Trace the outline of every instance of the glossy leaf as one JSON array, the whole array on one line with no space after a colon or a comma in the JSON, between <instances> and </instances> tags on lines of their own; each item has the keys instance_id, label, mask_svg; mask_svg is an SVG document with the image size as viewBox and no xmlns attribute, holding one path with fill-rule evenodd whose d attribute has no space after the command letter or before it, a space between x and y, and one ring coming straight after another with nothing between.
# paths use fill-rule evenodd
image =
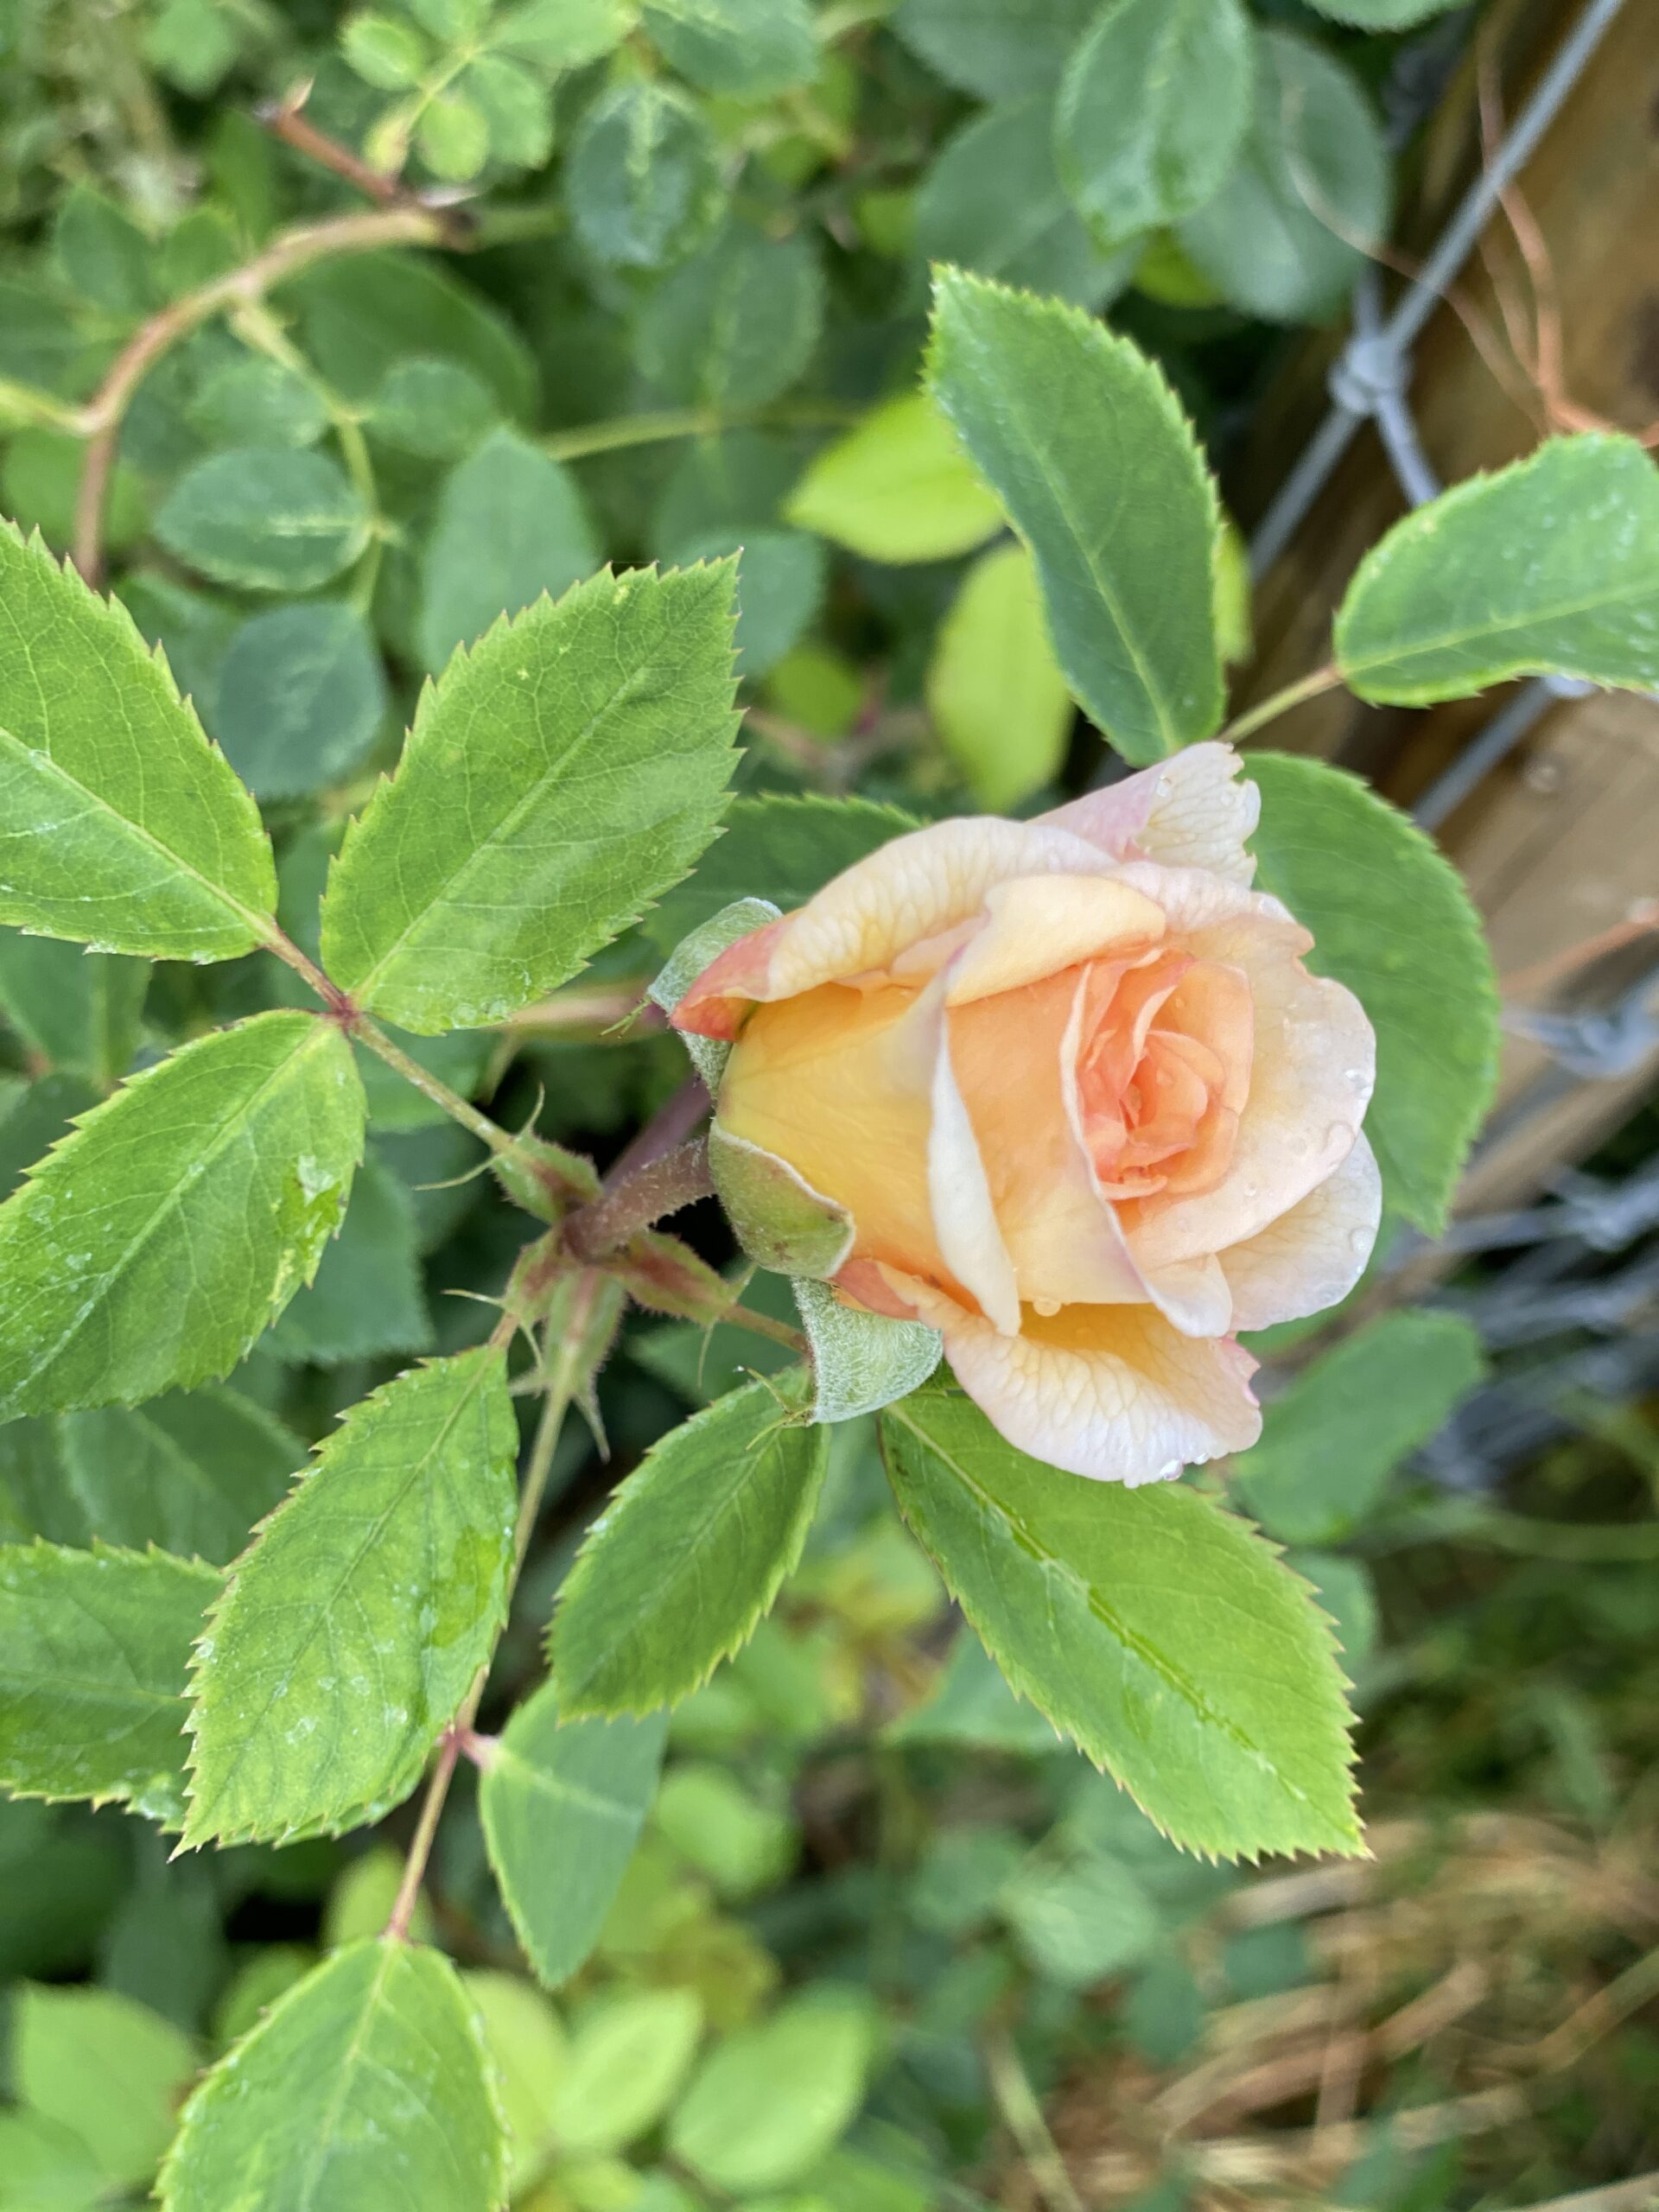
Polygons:
<instances>
[{"instance_id":1,"label":"glossy leaf","mask_svg":"<svg viewBox=\"0 0 1659 2212\"><path fill-rule=\"evenodd\" d=\"M1548 441L1523 462L1459 484L1398 524L1362 561L1336 618L1337 659L1345 681L1363 699L1417 706L1468 695L1516 676L1558 673L1606 685L1659 687L1659 467L1634 438L1590 434Z\"/></svg>"},{"instance_id":2,"label":"glossy leaf","mask_svg":"<svg viewBox=\"0 0 1659 2212\"><path fill-rule=\"evenodd\" d=\"M1161 1829L1190 1849L1228 1858L1268 1852L1357 1851L1347 1713L1329 1630L1300 1585L1255 1534L1197 1491L1173 1483L1128 1490L1048 1469L1007 1444L964 1395L931 1386L881 1415L884 1451L899 1506L1009 1682L1117 1779Z\"/></svg>"},{"instance_id":3,"label":"glossy leaf","mask_svg":"<svg viewBox=\"0 0 1659 2212\"><path fill-rule=\"evenodd\" d=\"M1068 190L1102 245L1109 249L1192 213L1218 191L1241 143L1250 111L1253 31L1239 0L1110 0L1067 66L1056 120L1057 155Z\"/></svg>"},{"instance_id":4,"label":"glossy leaf","mask_svg":"<svg viewBox=\"0 0 1659 2212\"><path fill-rule=\"evenodd\" d=\"M11 2077L19 2101L31 2112L72 2132L85 2143L108 2189L130 2190L147 2183L172 2131L175 2098L195 2069L196 2053L190 2038L149 2008L111 1989L24 1986L17 1992L12 2021Z\"/></svg>"},{"instance_id":5,"label":"glossy leaf","mask_svg":"<svg viewBox=\"0 0 1659 2212\"><path fill-rule=\"evenodd\" d=\"M1244 1505L1269 1534L1288 1543L1324 1544L1347 1535L1368 1517L1399 1463L1432 1438L1480 1379L1484 1365L1478 1333L1459 1315L1419 1311L1387 1314L1345 1339L1298 1373L1266 1408L1262 1438L1232 1462L1235 1482Z\"/></svg>"},{"instance_id":6,"label":"glossy leaf","mask_svg":"<svg viewBox=\"0 0 1659 2212\"><path fill-rule=\"evenodd\" d=\"M163 2212L228 2212L232 2206L257 2204L262 2212L494 2212L505 2191L504 2136L477 2017L453 1965L431 1950L381 1938L338 1951L288 1991L202 2081L190 2098L157 2189Z\"/></svg>"},{"instance_id":7,"label":"glossy leaf","mask_svg":"<svg viewBox=\"0 0 1659 2212\"><path fill-rule=\"evenodd\" d=\"M448 475L439 496L432 531L422 558L418 638L423 664L434 673L443 669L454 650L481 638L503 614L514 615L544 594L556 599L600 566L601 554L579 488L567 469L512 430L498 429Z\"/></svg>"},{"instance_id":8,"label":"glossy leaf","mask_svg":"<svg viewBox=\"0 0 1659 2212\"><path fill-rule=\"evenodd\" d=\"M550 2114L554 2134L568 2152L602 2153L620 2149L657 2123L675 2097L691 2063L702 2027L702 2007L693 1989L660 1988L616 1996L588 2015L573 2039L568 2069L556 2094Z\"/></svg>"},{"instance_id":9,"label":"glossy leaf","mask_svg":"<svg viewBox=\"0 0 1659 2212\"><path fill-rule=\"evenodd\" d=\"M221 1580L211 1567L155 1551L143 1553L108 1548L96 1543L87 1551L43 1544L0 1544L0 1785L17 1796L124 1802L150 1818L177 1826L182 1809L186 1675L191 1648Z\"/></svg>"},{"instance_id":10,"label":"glossy leaf","mask_svg":"<svg viewBox=\"0 0 1659 2212\"><path fill-rule=\"evenodd\" d=\"M0 1209L0 1416L131 1402L224 1376L313 1274L344 1211L363 1141L365 1104L346 1043L336 1027L299 1012L273 1012L196 1040L139 1076L86 1116Z\"/></svg>"},{"instance_id":11,"label":"glossy leaf","mask_svg":"<svg viewBox=\"0 0 1659 2212\"><path fill-rule=\"evenodd\" d=\"M915 206L916 247L925 260L946 262L1040 293L1058 296L1092 310L1105 303L1128 281L1135 255L1103 251L1091 237L1063 187L1054 149L1054 100L1049 90L1001 102L965 122L943 146L921 181Z\"/></svg>"},{"instance_id":12,"label":"glossy leaf","mask_svg":"<svg viewBox=\"0 0 1659 2212\"><path fill-rule=\"evenodd\" d=\"M413 1789L435 1738L458 1709L504 1621L515 1501L517 1427L506 1393L504 1354L491 1346L410 1370L353 1408L236 1567L203 1634L194 1669L188 1843L287 1837L371 1821Z\"/></svg>"},{"instance_id":13,"label":"glossy leaf","mask_svg":"<svg viewBox=\"0 0 1659 2212\"><path fill-rule=\"evenodd\" d=\"M263 800L290 798L310 793L341 779L359 764L378 734L389 707L387 686L380 657L362 616L340 602L316 601L283 607L254 615L232 638L220 668L212 721L215 736L247 786Z\"/></svg>"},{"instance_id":14,"label":"glossy leaf","mask_svg":"<svg viewBox=\"0 0 1659 2212\"><path fill-rule=\"evenodd\" d=\"M971 550L1002 526L1002 509L976 474L949 426L925 393L915 393L882 403L815 459L791 494L785 511L788 520L874 561L902 563L948 558Z\"/></svg>"},{"instance_id":15,"label":"glossy leaf","mask_svg":"<svg viewBox=\"0 0 1659 2212\"><path fill-rule=\"evenodd\" d=\"M1368 97L1346 67L1324 50L1288 31L1274 29L1256 34L1254 111L1239 157L1219 191L1179 226L1179 238L1193 263L1231 305L1268 320L1294 322L1332 315L1364 264L1366 250L1383 238L1391 209L1391 173L1388 151Z\"/></svg>"},{"instance_id":16,"label":"glossy leaf","mask_svg":"<svg viewBox=\"0 0 1659 2212\"><path fill-rule=\"evenodd\" d=\"M808 0L644 0L643 29L673 68L704 91L758 100L811 80L817 66L817 37Z\"/></svg>"},{"instance_id":17,"label":"glossy leaf","mask_svg":"<svg viewBox=\"0 0 1659 2212\"><path fill-rule=\"evenodd\" d=\"M816 346L823 319L824 283L812 239L802 231L781 238L733 223L666 277L646 303L638 325L636 344L639 366L666 398L677 403L733 411L761 406L797 381Z\"/></svg>"},{"instance_id":18,"label":"glossy leaf","mask_svg":"<svg viewBox=\"0 0 1659 2212\"><path fill-rule=\"evenodd\" d=\"M798 1559L826 1466L827 1440L820 1429L800 1422L801 1383L754 1382L715 1402L659 1441L623 1484L589 1534L565 1585L551 1631L550 1658L563 1712L571 1715L648 1712L683 1699L745 1641Z\"/></svg>"},{"instance_id":19,"label":"glossy leaf","mask_svg":"<svg viewBox=\"0 0 1659 2212\"><path fill-rule=\"evenodd\" d=\"M276 889L270 850L252 802L177 691L164 661L149 652L124 607L91 594L71 569L59 567L40 543L0 530L0 921L123 952L215 960L250 950L268 925Z\"/></svg>"},{"instance_id":20,"label":"glossy leaf","mask_svg":"<svg viewBox=\"0 0 1659 2212\"><path fill-rule=\"evenodd\" d=\"M706 2059L670 2123L669 2145L675 2157L716 2189L749 2195L801 2180L833 2145L857 2114L872 2055L871 2022L868 2010L854 1993L826 1991L796 1999L763 2022L729 2037Z\"/></svg>"},{"instance_id":21,"label":"glossy leaf","mask_svg":"<svg viewBox=\"0 0 1659 2212\"><path fill-rule=\"evenodd\" d=\"M90 951L61 939L0 929L0 1010L29 1050L53 1071L79 1076L103 1088L113 1084L130 1067L138 1040L143 1006L151 972L147 962Z\"/></svg>"},{"instance_id":22,"label":"glossy leaf","mask_svg":"<svg viewBox=\"0 0 1659 2212\"><path fill-rule=\"evenodd\" d=\"M422 1282L414 1198L391 1170L371 1151L355 1180L348 1209L338 1236L324 1254L314 1282L298 1294L275 1325L269 1348L277 1357L335 1364L349 1360L428 1351L433 1347L434 1330Z\"/></svg>"},{"instance_id":23,"label":"glossy leaf","mask_svg":"<svg viewBox=\"0 0 1659 2212\"><path fill-rule=\"evenodd\" d=\"M505 1732L490 1748L480 1786L480 1808L490 1861L522 1947L542 1982L556 1988L582 1966L598 1940L656 1791L666 1731L666 1716L562 1722L556 1690L548 1683L516 1710Z\"/></svg>"},{"instance_id":24,"label":"glossy leaf","mask_svg":"<svg viewBox=\"0 0 1659 2212\"><path fill-rule=\"evenodd\" d=\"M565 178L569 210L577 238L602 265L648 269L661 267L694 248L718 217L723 195L715 146L701 113L682 93L658 82L619 83L600 95L586 111L571 143Z\"/></svg>"},{"instance_id":25,"label":"glossy leaf","mask_svg":"<svg viewBox=\"0 0 1659 2212\"><path fill-rule=\"evenodd\" d=\"M306 1455L303 1443L264 1408L233 1389L212 1386L198 1391L169 1393L134 1408L113 1407L47 1417L0 1428L0 1489L31 1529L55 1542L86 1547L98 1539L136 1550L154 1543L165 1551L225 1565L244 1548L252 1526L278 1503Z\"/></svg>"},{"instance_id":26,"label":"glossy leaf","mask_svg":"<svg viewBox=\"0 0 1659 2212\"><path fill-rule=\"evenodd\" d=\"M175 484L155 518L155 533L165 547L200 574L238 588L297 594L326 584L351 565L368 542L370 518L360 494L335 460L326 454L283 447L242 447L215 454L193 466Z\"/></svg>"},{"instance_id":27,"label":"glossy leaf","mask_svg":"<svg viewBox=\"0 0 1659 2212\"><path fill-rule=\"evenodd\" d=\"M1146 764L1211 733L1221 715L1221 683L1212 614L1212 556L1219 518L1214 491L1186 417L1158 371L1137 350L1079 312L947 270L938 272L929 371L931 388L980 471L995 487L1036 561L1051 637L1071 690L1127 760Z\"/></svg>"},{"instance_id":28,"label":"glossy leaf","mask_svg":"<svg viewBox=\"0 0 1659 2212\"><path fill-rule=\"evenodd\" d=\"M1035 570L1028 550L1016 543L992 548L970 565L939 631L926 677L926 702L942 741L978 804L988 811L1005 811L1052 781L1062 766L1074 715L1071 699L1047 634Z\"/></svg>"},{"instance_id":29,"label":"glossy leaf","mask_svg":"<svg viewBox=\"0 0 1659 2212\"><path fill-rule=\"evenodd\" d=\"M1315 760L1252 752L1247 771L1262 794L1262 822L1254 837L1260 887L1280 898L1315 938L1306 964L1345 983L1361 1001L1377 1035L1376 1084L1363 1127L1382 1170L1386 1202L1427 1233L1439 1233L1471 1142L1490 1103L1497 1077L1499 1034L1496 983L1483 929L1462 880L1427 836L1357 779Z\"/></svg>"},{"instance_id":30,"label":"glossy leaf","mask_svg":"<svg viewBox=\"0 0 1659 2212\"><path fill-rule=\"evenodd\" d=\"M495 628L423 694L398 772L351 827L323 904L322 946L327 972L365 1007L423 1034L501 1020L563 982L689 868L715 833L733 762L731 568L603 575Z\"/></svg>"},{"instance_id":31,"label":"glossy leaf","mask_svg":"<svg viewBox=\"0 0 1659 2212\"><path fill-rule=\"evenodd\" d=\"M901 0L891 20L897 35L947 82L988 101L1052 86L1098 5L1098 0Z\"/></svg>"}]
</instances>

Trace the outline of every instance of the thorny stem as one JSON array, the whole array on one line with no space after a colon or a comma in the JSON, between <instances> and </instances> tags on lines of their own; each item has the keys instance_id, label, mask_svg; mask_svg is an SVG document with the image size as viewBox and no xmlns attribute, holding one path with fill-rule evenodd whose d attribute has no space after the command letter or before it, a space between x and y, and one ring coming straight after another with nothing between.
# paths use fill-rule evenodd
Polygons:
<instances>
[{"instance_id":1,"label":"thorny stem","mask_svg":"<svg viewBox=\"0 0 1659 2212\"><path fill-rule=\"evenodd\" d=\"M447 237L443 215L420 207L401 207L344 216L290 229L255 257L179 299L146 321L117 358L92 400L79 413L73 426L87 439L76 508L73 559L89 585L100 581L105 502L123 422L137 390L154 365L179 341L220 311L257 303L270 289L315 261L398 244L442 244Z\"/></svg>"},{"instance_id":2,"label":"thorny stem","mask_svg":"<svg viewBox=\"0 0 1659 2212\"><path fill-rule=\"evenodd\" d=\"M694 1140L645 1164L595 1200L573 1212L565 1223L564 1243L578 1259L596 1262L664 1216L714 1193L706 1140Z\"/></svg>"},{"instance_id":3,"label":"thorny stem","mask_svg":"<svg viewBox=\"0 0 1659 2212\"><path fill-rule=\"evenodd\" d=\"M1222 741L1236 743L1297 706L1340 685L1344 678L1334 662L1326 664L1272 695L1229 724L1219 733Z\"/></svg>"},{"instance_id":4,"label":"thorny stem","mask_svg":"<svg viewBox=\"0 0 1659 2212\"><path fill-rule=\"evenodd\" d=\"M581 1383L580 1361L590 1306L600 1280L595 1271L587 1270L576 1285L567 1328L548 1380L546 1395L523 1478L508 1585L509 1603L526 1556L564 1418ZM457 1716L442 1736L398 1890L384 1933L389 1940L405 1942L460 1754L474 1742L474 1726L489 1672L488 1661L481 1667Z\"/></svg>"},{"instance_id":5,"label":"thorny stem","mask_svg":"<svg viewBox=\"0 0 1659 2212\"><path fill-rule=\"evenodd\" d=\"M345 1022L348 1033L407 1080L444 1113L461 1125L498 1154L517 1154L521 1149L519 1141L403 1051L371 1018L355 1012Z\"/></svg>"},{"instance_id":6,"label":"thorny stem","mask_svg":"<svg viewBox=\"0 0 1659 2212\"><path fill-rule=\"evenodd\" d=\"M412 208L436 217L448 233L444 242L458 245L468 242L467 218L434 205L394 177L376 169L358 155L309 123L301 113L313 88L308 80L287 99L264 104L255 111L257 119L276 138L340 176L385 208Z\"/></svg>"},{"instance_id":7,"label":"thorny stem","mask_svg":"<svg viewBox=\"0 0 1659 2212\"><path fill-rule=\"evenodd\" d=\"M605 1176L604 1192L613 1193L643 1167L683 1143L710 1109L712 1101L700 1077L693 1075L663 1104L626 1147Z\"/></svg>"}]
</instances>

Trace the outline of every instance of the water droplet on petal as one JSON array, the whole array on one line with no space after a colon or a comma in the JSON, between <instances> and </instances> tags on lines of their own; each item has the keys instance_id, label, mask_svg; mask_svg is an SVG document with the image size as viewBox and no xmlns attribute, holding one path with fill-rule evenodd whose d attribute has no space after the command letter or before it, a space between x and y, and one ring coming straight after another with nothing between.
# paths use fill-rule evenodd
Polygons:
<instances>
[{"instance_id":1,"label":"water droplet on petal","mask_svg":"<svg viewBox=\"0 0 1659 2212\"><path fill-rule=\"evenodd\" d=\"M1061 1311L1061 1301L1057 1299L1036 1295L1032 1301L1035 1312L1042 1318L1052 1318Z\"/></svg>"},{"instance_id":2,"label":"water droplet on petal","mask_svg":"<svg viewBox=\"0 0 1659 2212\"><path fill-rule=\"evenodd\" d=\"M1173 1479L1184 1471L1185 1462L1179 1458L1173 1458L1161 1465L1158 1470L1157 1478L1162 1480Z\"/></svg>"}]
</instances>

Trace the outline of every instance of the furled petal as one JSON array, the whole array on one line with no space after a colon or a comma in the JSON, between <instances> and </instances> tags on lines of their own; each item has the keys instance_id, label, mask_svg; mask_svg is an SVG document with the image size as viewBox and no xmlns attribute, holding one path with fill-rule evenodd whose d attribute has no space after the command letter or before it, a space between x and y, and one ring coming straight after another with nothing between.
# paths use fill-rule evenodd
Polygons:
<instances>
[{"instance_id":1,"label":"furled petal","mask_svg":"<svg viewBox=\"0 0 1659 2212\"><path fill-rule=\"evenodd\" d=\"M1244 847L1260 817L1260 795L1254 783L1238 779L1242 762L1230 746L1213 741L1187 747L1169 760L1038 817L1039 823L1071 832L1117 858L1144 858L1173 866L1208 869L1244 886L1252 881L1255 861Z\"/></svg>"},{"instance_id":2,"label":"furled petal","mask_svg":"<svg viewBox=\"0 0 1659 2212\"><path fill-rule=\"evenodd\" d=\"M1187 1194L1173 1192L1126 1204L1121 1211L1132 1249L1142 1267L1153 1268L1224 1250L1254 1236L1325 1180L1352 1149L1375 1080L1375 1038L1360 1003L1342 984L1308 975L1297 955L1308 940L1273 900L1217 884L1236 906L1230 915L1222 899L1205 898L1205 918L1181 931L1179 941L1196 956L1244 971L1254 1008L1254 1049L1249 1086L1226 1173L1214 1189ZM1184 873L1130 865L1124 873L1154 896L1179 908L1182 895L1172 879Z\"/></svg>"},{"instance_id":3,"label":"furled petal","mask_svg":"<svg viewBox=\"0 0 1659 2212\"><path fill-rule=\"evenodd\" d=\"M1016 879L992 887L985 897L986 919L953 962L947 1001L953 1008L1018 988L1091 959L1145 950L1163 937L1166 924L1161 910L1142 893L1105 875L1052 875Z\"/></svg>"},{"instance_id":4,"label":"furled petal","mask_svg":"<svg viewBox=\"0 0 1659 2212\"><path fill-rule=\"evenodd\" d=\"M1339 1167L1311 1193L1257 1235L1219 1254L1219 1265L1231 1290L1234 1327L1252 1331L1319 1313L1345 1297L1363 1272L1375 1243L1381 1216L1381 1183L1375 1156L1363 1133Z\"/></svg>"},{"instance_id":5,"label":"furled petal","mask_svg":"<svg viewBox=\"0 0 1659 2212\"><path fill-rule=\"evenodd\" d=\"M1027 1311L1021 1334L1007 1338L924 1283L903 1286L917 1313L944 1335L946 1354L958 1381L1004 1436L1033 1456L1072 1473L1132 1485L1174 1477L1184 1466L1247 1448L1260 1434L1261 1417L1249 1386L1256 1362L1233 1340L1184 1337L1150 1306L1071 1306L1046 1320Z\"/></svg>"},{"instance_id":6,"label":"furled petal","mask_svg":"<svg viewBox=\"0 0 1659 2212\"><path fill-rule=\"evenodd\" d=\"M941 822L893 841L834 879L801 909L752 933L725 950L692 986L672 1016L677 1028L726 1039L735 1035L750 1001L776 1001L836 981L884 980L900 955L911 955L906 980L924 981L957 947L950 933L980 916L989 889L1013 878L1054 874L1086 876L1115 874L1110 861L1096 847L1063 830L987 817ZM917 972L914 950L932 938L943 940L925 972Z\"/></svg>"}]
</instances>

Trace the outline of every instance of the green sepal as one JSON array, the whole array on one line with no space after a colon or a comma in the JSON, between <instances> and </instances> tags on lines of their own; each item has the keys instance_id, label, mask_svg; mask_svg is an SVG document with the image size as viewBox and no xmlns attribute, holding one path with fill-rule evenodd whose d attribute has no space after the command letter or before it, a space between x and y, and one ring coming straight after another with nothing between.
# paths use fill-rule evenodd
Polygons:
<instances>
[{"instance_id":1,"label":"green sepal","mask_svg":"<svg viewBox=\"0 0 1659 2212\"><path fill-rule=\"evenodd\" d=\"M815 1389L810 1417L817 1422L838 1422L875 1412L906 1395L931 1378L943 1355L943 1336L924 1324L900 1320L849 1306L824 1282L798 1276L791 1286L807 1337Z\"/></svg>"},{"instance_id":2,"label":"green sepal","mask_svg":"<svg viewBox=\"0 0 1659 2212\"><path fill-rule=\"evenodd\" d=\"M788 1162L746 1140L732 1135L715 1122L709 1137L709 1166L717 1193L741 1249L757 1264L791 1276L824 1280L836 1274L850 1255L855 1233L851 1215L843 1206L814 1189Z\"/></svg>"},{"instance_id":3,"label":"green sepal","mask_svg":"<svg viewBox=\"0 0 1659 2212\"><path fill-rule=\"evenodd\" d=\"M780 910L768 900L747 897L734 902L707 919L682 940L649 988L648 996L671 1016L699 976L729 946L763 925L779 917ZM715 1093L731 1048L728 1042L683 1033L683 1042L711 1095Z\"/></svg>"}]
</instances>

